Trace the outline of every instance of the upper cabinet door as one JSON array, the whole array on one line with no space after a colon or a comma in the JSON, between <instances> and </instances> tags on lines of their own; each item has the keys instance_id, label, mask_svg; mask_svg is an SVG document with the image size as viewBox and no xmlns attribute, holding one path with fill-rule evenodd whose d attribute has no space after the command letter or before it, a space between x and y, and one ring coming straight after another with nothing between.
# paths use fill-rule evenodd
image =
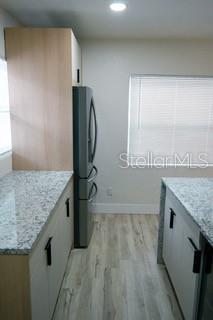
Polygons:
<instances>
[{"instance_id":1,"label":"upper cabinet door","mask_svg":"<svg viewBox=\"0 0 213 320\"><path fill-rule=\"evenodd\" d=\"M73 170L72 107L72 87L71 42L70 29L62 28L6 28L5 33L5 38L7 59L11 123L13 158L13 170Z\"/></svg>"},{"instance_id":2,"label":"upper cabinet door","mask_svg":"<svg viewBox=\"0 0 213 320\"><path fill-rule=\"evenodd\" d=\"M72 31L71 35L72 41L71 40L72 46L72 80L73 86L80 86L82 83L82 66L81 49L78 42L77 41Z\"/></svg>"}]
</instances>

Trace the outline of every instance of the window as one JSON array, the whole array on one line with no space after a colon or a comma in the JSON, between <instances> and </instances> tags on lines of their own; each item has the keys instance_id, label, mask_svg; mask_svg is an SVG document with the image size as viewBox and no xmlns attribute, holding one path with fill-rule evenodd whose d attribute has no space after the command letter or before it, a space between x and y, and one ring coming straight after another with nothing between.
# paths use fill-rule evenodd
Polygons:
<instances>
[{"instance_id":1,"label":"window","mask_svg":"<svg viewBox=\"0 0 213 320\"><path fill-rule=\"evenodd\" d=\"M188 165L189 160L192 165L207 164L213 164L213 78L209 77L149 76L131 76L130 80L129 105L128 155L129 162L134 163L138 159L146 160L147 164L151 164L155 161L163 164L174 165L175 164Z\"/></svg>"},{"instance_id":2,"label":"window","mask_svg":"<svg viewBox=\"0 0 213 320\"><path fill-rule=\"evenodd\" d=\"M7 66L6 61L0 59L0 154L1 154L7 151L11 150L11 134L10 123L9 102L8 84L7 73Z\"/></svg>"}]
</instances>

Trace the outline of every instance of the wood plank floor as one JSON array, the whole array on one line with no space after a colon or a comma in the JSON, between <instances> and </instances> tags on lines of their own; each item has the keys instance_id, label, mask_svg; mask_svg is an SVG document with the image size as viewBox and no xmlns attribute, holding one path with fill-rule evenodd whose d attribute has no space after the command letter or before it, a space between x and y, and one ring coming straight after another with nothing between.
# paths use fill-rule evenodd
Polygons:
<instances>
[{"instance_id":1,"label":"wood plank floor","mask_svg":"<svg viewBox=\"0 0 213 320\"><path fill-rule=\"evenodd\" d=\"M154 215L96 215L94 231L90 245L88 249L74 249L71 255L54 316L54 320L152 320L165 320L182 319L170 284L164 267L156 264L157 236L158 216Z\"/></svg>"}]
</instances>

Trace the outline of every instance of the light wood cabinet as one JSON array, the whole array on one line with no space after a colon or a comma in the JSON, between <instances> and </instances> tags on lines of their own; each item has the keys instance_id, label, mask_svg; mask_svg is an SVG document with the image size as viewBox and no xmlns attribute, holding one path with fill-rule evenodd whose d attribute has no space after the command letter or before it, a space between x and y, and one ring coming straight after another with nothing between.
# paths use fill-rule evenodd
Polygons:
<instances>
[{"instance_id":1,"label":"light wood cabinet","mask_svg":"<svg viewBox=\"0 0 213 320\"><path fill-rule=\"evenodd\" d=\"M167 188L166 195L164 225L163 252L163 258L168 272L184 315L185 319L190 320L195 319L197 291L200 271L199 264L201 262L200 239L200 233L199 229L190 217L181 204Z\"/></svg>"},{"instance_id":2,"label":"light wood cabinet","mask_svg":"<svg viewBox=\"0 0 213 320\"><path fill-rule=\"evenodd\" d=\"M80 48L71 29L63 28L5 28L5 43L8 68L9 96L10 100L13 159L13 169L18 170L73 170L72 101L72 86L77 84L77 69L80 69L80 78L81 76L81 65Z\"/></svg>"},{"instance_id":3,"label":"light wood cabinet","mask_svg":"<svg viewBox=\"0 0 213 320\"><path fill-rule=\"evenodd\" d=\"M81 49L77 40L73 32L72 33L71 35L72 39L72 43L71 41L72 47L72 78L73 84L74 86L78 86L82 84L82 64L81 53Z\"/></svg>"},{"instance_id":4,"label":"light wood cabinet","mask_svg":"<svg viewBox=\"0 0 213 320\"><path fill-rule=\"evenodd\" d=\"M1 277L0 294L0 319L9 320L48 320L52 319L55 307L66 267L70 251L73 244L73 182L70 182L66 188L50 217L46 227L37 243L30 254L25 256L15 255L10 256L4 255L0 255L0 267ZM49 242L50 247L46 248Z\"/></svg>"}]
</instances>

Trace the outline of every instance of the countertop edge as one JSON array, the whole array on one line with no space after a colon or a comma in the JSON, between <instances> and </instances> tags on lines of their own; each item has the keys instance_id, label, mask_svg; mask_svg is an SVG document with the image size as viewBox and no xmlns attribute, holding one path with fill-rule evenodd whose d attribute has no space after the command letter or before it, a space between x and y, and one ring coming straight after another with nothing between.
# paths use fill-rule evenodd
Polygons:
<instances>
[{"instance_id":1,"label":"countertop edge","mask_svg":"<svg viewBox=\"0 0 213 320\"><path fill-rule=\"evenodd\" d=\"M41 238L43 234L47 228L52 217L53 213L63 194L68 185L71 181L74 175L74 171L70 171L70 176L63 189L60 195L56 201L53 208L50 211L47 218L42 227L40 231L37 235L34 241L31 246L31 248L12 248L10 249L6 248L4 249L0 248L0 256L7 255L13 255L26 256L30 256L30 255L33 251ZM27 171L25 170L20 170L23 171Z\"/></svg>"},{"instance_id":2,"label":"countertop edge","mask_svg":"<svg viewBox=\"0 0 213 320\"><path fill-rule=\"evenodd\" d=\"M206 240L212 247L213 245L213 239L209 238L209 237L200 225L199 223L190 212L189 210L179 198L176 194L170 187L166 182L165 179L168 179L163 177L161 180L162 182L165 186L165 187L169 189L170 191L175 197L183 207L187 213L192 219L199 229L200 232Z\"/></svg>"}]
</instances>

